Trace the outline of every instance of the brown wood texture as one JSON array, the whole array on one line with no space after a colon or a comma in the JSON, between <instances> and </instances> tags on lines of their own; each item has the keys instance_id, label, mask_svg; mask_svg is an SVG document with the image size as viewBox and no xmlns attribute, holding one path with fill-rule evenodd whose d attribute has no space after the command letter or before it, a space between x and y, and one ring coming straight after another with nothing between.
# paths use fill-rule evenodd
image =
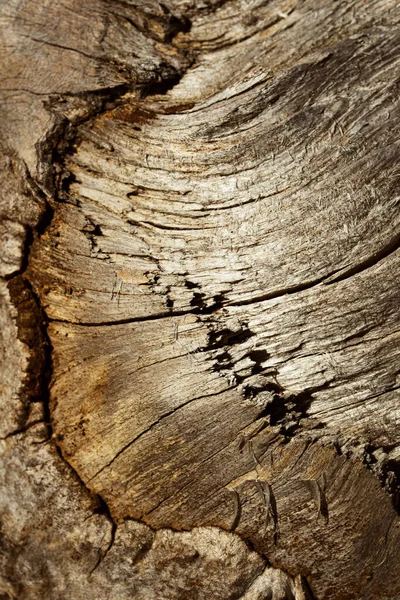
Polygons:
<instances>
[{"instance_id":1,"label":"brown wood texture","mask_svg":"<svg viewBox=\"0 0 400 600\"><path fill-rule=\"evenodd\" d=\"M399 383L399 86L400 12L397 1L315 0L89 1L5 0L0 7L0 167L1 380L0 599L88 599L400 600L399 555L400 432Z\"/></svg>"}]
</instances>

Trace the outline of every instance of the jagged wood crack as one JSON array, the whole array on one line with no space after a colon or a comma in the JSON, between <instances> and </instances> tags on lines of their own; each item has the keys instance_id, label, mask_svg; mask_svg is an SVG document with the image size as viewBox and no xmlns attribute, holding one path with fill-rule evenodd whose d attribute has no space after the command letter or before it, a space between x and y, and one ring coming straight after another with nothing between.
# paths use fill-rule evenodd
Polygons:
<instances>
[{"instance_id":1,"label":"jagged wood crack","mask_svg":"<svg viewBox=\"0 0 400 600\"><path fill-rule=\"evenodd\" d=\"M191 3L184 0L108 3L92 0L82 7L69 0L61 5L4 2L4 48L15 77L0 72L2 121L1 154L5 175L0 232L6 250L0 271L6 282L2 316L10 357L4 359L5 408L11 406L3 425L5 480L16 497L31 531L28 548L38 548L40 535L62 556L58 566L45 550L38 561L42 572L57 572L39 584L28 553L11 568L6 561L4 591L12 599L37 588L37 597L150 598L200 597L259 599L269 594L274 598L397 598L400 593L397 574L399 441L398 418L398 171L397 89L399 12L395 2L248 2L235 1ZM83 566L78 568L55 536L70 529L76 517L83 531L71 535ZM5 540L10 556L18 553L24 535L7 515ZM2 514L18 514L6 495ZM181 560L184 567L178 583L171 574ZM31 506L44 505L35 524ZM51 494L57 496L55 507L46 508ZM40 489L40 468L47 488Z\"/></svg>"}]
</instances>

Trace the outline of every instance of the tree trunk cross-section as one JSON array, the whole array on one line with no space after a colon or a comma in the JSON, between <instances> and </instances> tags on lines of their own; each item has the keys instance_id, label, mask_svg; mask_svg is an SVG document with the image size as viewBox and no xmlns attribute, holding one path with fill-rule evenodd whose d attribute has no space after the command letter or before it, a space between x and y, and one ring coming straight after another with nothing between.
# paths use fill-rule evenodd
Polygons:
<instances>
[{"instance_id":1,"label":"tree trunk cross-section","mask_svg":"<svg viewBox=\"0 0 400 600\"><path fill-rule=\"evenodd\" d=\"M1 383L0 599L242 600L400 600L399 480L400 476L399 385L399 130L400 9L394 0L219 0L39 1L5 0L0 7L1 202L0 206L2 351Z\"/></svg>"}]
</instances>

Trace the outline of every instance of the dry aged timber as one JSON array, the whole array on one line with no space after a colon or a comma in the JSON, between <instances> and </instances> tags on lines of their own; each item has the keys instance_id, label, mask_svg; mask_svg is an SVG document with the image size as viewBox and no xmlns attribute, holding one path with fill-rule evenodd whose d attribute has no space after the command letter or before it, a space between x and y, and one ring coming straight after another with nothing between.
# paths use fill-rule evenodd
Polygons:
<instances>
[{"instance_id":1,"label":"dry aged timber","mask_svg":"<svg viewBox=\"0 0 400 600\"><path fill-rule=\"evenodd\" d=\"M5 0L0 3L0 326L2 343L0 354L0 600L400 600L400 520L399 276L400 6L396 0Z\"/></svg>"}]
</instances>

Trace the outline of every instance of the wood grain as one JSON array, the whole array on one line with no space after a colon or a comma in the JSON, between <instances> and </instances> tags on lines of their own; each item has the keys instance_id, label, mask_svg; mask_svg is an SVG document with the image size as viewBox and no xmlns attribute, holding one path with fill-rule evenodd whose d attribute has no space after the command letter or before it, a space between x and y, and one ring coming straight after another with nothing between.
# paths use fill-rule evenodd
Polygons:
<instances>
[{"instance_id":1,"label":"wood grain","mask_svg":"<svg viewBox=\"0 0 400 600\"><path fill-rule=\"evenodd\" d=\"M257 568L237 582L232 564L224 565L230 585L184 592L165 575L165 587L114 588L115 597L206 598L264 598L269 585L274 598L365 599L398 599L399 399L399 304L398 83L399 11L396 2L265 1L107 3L95 0L80 8L75 0L61 4L8 1L3 4L3 53L11 59L1 75L4 149L14 157L13 170L5 162L11 196L29 198L19 219L15 203L5 201L0 231L4 253L6 343L27 362L32 381L16 369L17 359L5 363L6 385L25 407L15 423L11 420L3 437L11 442L42 419L49 423L50 441L43 442L76 472L85 493L101 499L105 526L112 524L112 536L93 579L93 597L103 597L117 567L106 565L113 555L125 560L128 542L117 544L115 533L135 522L138 533L152 531L166 548L186 539L194 546L210 537L224 556L226 543L250 545ZM143 561L158 561L154 542Z\"/></svg>"}]
</instances>

